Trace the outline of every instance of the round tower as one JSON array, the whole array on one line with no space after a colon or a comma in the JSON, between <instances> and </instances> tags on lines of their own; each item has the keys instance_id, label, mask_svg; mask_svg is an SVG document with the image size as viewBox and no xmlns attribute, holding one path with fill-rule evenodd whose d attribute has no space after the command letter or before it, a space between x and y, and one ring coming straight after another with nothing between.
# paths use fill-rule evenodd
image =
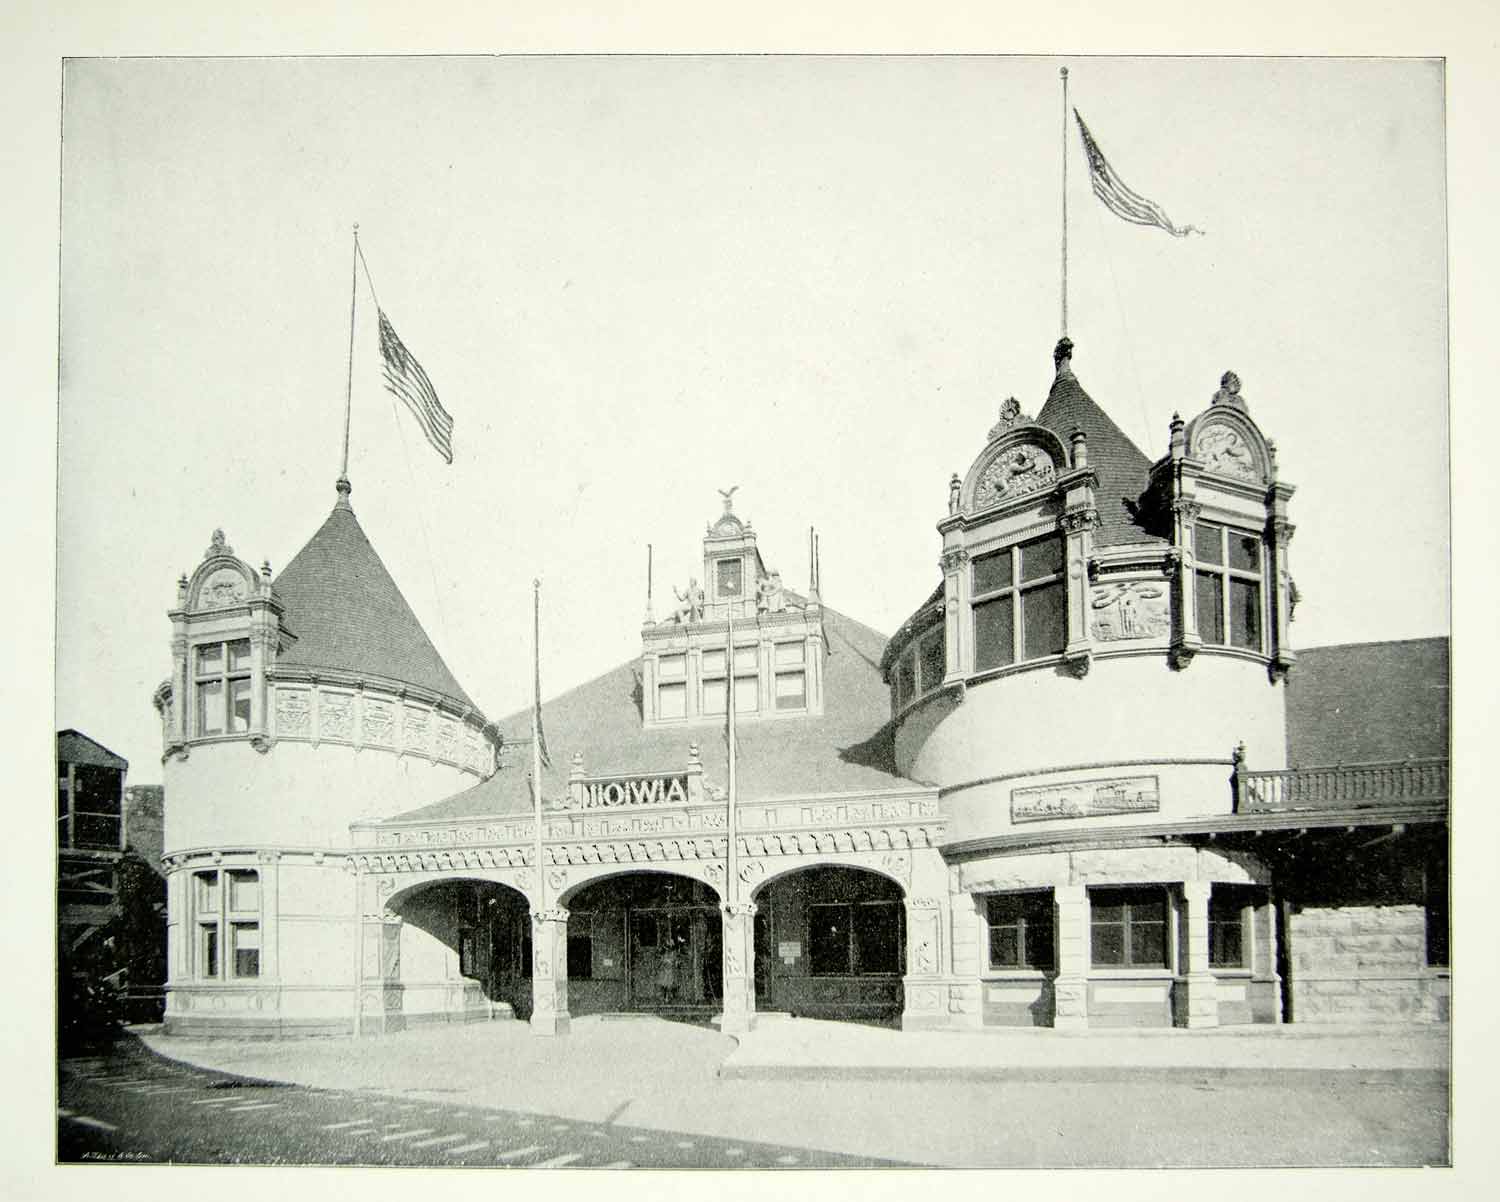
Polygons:
<instances>
[{"instance_id":1,"label":"round tower","mask_svg":"<svg viewBox=\"0 0 1500 1202\"><path fill-rule=\"evenodd\" d=\"M349 482L339 480L337 502L325 522L279 576L241 560L217 530L199 566L180 580L172 620L173 673L154 693L163 726L166 809L164 855L168 867L169 973L166 1024L169 1032L229 1029L280 1032L349 1030L354 1002L354 886L343 868L351 821L378 819L449 796L492 774L499 736L446 666L367 538L351 507ZM286 923L298 924L297 939L279 938Z\"/></svg>"}]
</instances>

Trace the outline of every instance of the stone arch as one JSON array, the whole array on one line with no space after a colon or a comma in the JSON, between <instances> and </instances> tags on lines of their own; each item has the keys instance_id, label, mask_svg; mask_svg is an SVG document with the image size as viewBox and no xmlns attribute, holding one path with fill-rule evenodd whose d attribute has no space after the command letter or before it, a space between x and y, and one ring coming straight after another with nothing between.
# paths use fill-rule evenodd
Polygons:
<instances>
[{"instance_id":1,"label":"stone arch","mask_svg":"<svg viewBox=\"0 0 1500 1202\"><path fill-rule=\"evenodd\" d=\"M833 866L864 870L889 879L900 889L903 900L910 898L910 855L900 851L877 851L873 852L840 851L841 852L803 854L795 857L777 857L763 862L764 872L757 872L749 881L751 901L767 886L794 873L816 867ZM758 859L746 862L741 868L741 879L745 881L745 872L752 863L761 863Z\"/></svg>"},{"instance_id":2,"label":"stone arch","mask_svg":"<svg viewBox=\"0 0 1500 1202\"><path fill-rule=\"evenodd\" d=\"M705 884L722 900L724 896L722 861L683 858L634 861L601 861L592 863L560 865L548 870L548 892L550 904L568 907L571 900L585 887L607 879L643 873L682 877Z\"/></svg>"}]
</instances>

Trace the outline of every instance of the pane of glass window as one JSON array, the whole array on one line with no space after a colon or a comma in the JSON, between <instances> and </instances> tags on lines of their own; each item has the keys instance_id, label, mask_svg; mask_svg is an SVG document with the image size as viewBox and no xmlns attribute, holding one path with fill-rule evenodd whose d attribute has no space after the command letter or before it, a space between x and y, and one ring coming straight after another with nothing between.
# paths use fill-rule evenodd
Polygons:
<instances>
[{"instance_id":1,"label":"pane of glass window","mask_svg":"<svg viewBox=\"0 0 1500 1202\"><path fill-rule=\"evenodd\" d=\"M1092 963L1097 966L1123 966L1125 962L1124 955L1124 928L1122 924L1108 923L1100 923L1096 921L1091 926L1091 953Z\"/></svg>"},{"instance_id":2,"label":"pane of glass window","mask_svg":"<svg viewBox=\"0 0 1500 1202\"><path fill-rule=\"evenodd\" d=\"M850 905L814 905L809 908L809 971L814 975L844 974L850 972Z\"/></svg>"},{"instance_id":3,"label":"pane of glass window","mask_svg":"<svg viewBox=\"0 0 1500 1202\"><path fill-rule=\"evenodd\" d=\"M1230 579L1230 603L1231 643L1235 646L1257 651L1261 650L1260 582Z\"/></svg>"},{"instance_id":4,"label":"pane of glass window","mask_svg":"<svg viewBox=\"0 0 1500 1202\"><path fill-rule=\"evenodd\" d=\"M105 814L119 814L122 794L122 775L118 769L81 764L75 766L74 779L74 810Z\"/></svg>"},{"instance_id":5,"label":"pane of glass window","mask_svg":"<svg viewBox=\"0 0 1500 1202\"><path fill-rule=\"evenodd\" d=\"M1124 923L1125 908L1117 893L1097 893L1090 896L1091 919L1097 923Z\"/></svg>"},{"instance_id":6,"label":"pane of glass window","mask_svg":"<svg viewBox=\"0 0 1500 1202\"><path fill-rule=\"evenodd\" d=\"M217 872L196 873L197 889L197 907L199 915L217 914L219 907L219 880Z\"/></svg>"},{"instance_id":7,"label":"pane of glass window","mask_svg":"<svg viewBox=\"0 0 1500 1202\"><path fill-rule=\"evenodd\" d=\"M801 641L775 644L774 660L776 667L803 665L805 658L805 643Z\"/></svg>"},{"instance_id":8,"label":"pane of glass window","mask_svg":"<svg viewBox=\"0 0 1500 1202\"><path fill-rule=\"evenodd\" d=\"M250 649L250 643L248 639L231 641L227 644L230 672L249 671L251 666Z\"/></svg>"},{"instance_id":9,"label":"pane of glass window","mask_svg":"<svg viewBox=\"0 0 1500 1202\"><path fill-rule=\"evenodd\" d=\"M720 647L719 649L707 649L703 651L701 660L702 668L702 673L705 677L712 676L721 676L725 674L725 651Z\"/></svg>"},{"instance_id":10,"label":"pane of glass window","mask_svg":"<svg viewBox=\"0 0 1500 1202\"><path fill-rule=\"evenodd\" d=\"M1021 576L1023 582L1047 576L1062 574L1063 566L1063 542L1057 537L1049 537L1044 539L1021 545Z\"/></svg>"},{"instance_id":11,"label":"pane of glass window","mask_svg":"<svg viewBox=\"0 0 1500 1202\"><path fill-rule=\"evenodd\" d=\"M207 977L217 977L219 973L218 952L218 940L219 934L217 926L206 926L201 928L202 940L201 975Z\"/></svg>"},{"instance_id":12,"label":"pane of glass window","mask_svg":"<svg viewBox=\"0 0 1500 1202\"><path fill-rule=\"evenodd\" d=\"M1197 523L1194 528L1194 553L1199 562L1218 565L1223 564L1222 535L1222 527L1205 523Z\"/></svg>"},{"instance_id":13,"label":"pane of glass window","mask_svg":"<svg viewBox=\"0 0 1500 1202\"><path fill-rule=\"evenodd\" d=\"M1004 925L990 927L990 965L994 968L1021 968L1019 925Z\"/></svg>"},{"instance_id":14,"label":"pane of glass window","mask_svg":"<svg viewBox=\"0 0 1500 1202\"><path fill-rule=\"evenodd\" d=\"M1131 922L1164 922L1166 918L1166 903L1164 893L1158 888L1133 892L1128 898L1130 909Z\"/></svg>"},{"instance_id":15,"label":"pane of glass window","mask_svg":"<svg viewBox=\"0 0 1500 1202\"><path fill-rule=\"evenodd\" d=\"M854 934L856 971L866 974L900 974L900 905L887 903L857 905L852 907Z\"/></svg>"},{"instance_id":16,"label":"pane of glass window","mask_svg":"<svg viewBox=\"0 0 1500 1202\"><path fill-rule=\"evenodd\" d=\"M1066 643L1066 585L1062 580L1024 591L1022 595L1022 606L1024 641L1024 658L1029 659L1060 653Z\"/></svg>"},{"instance_id":17,"label":"pane of glass window","mask_svg":"<svg viewBox=\"0 0 1500 1202\"><path fill-rule=\"evenodd\" d=\"M677 654L660 656L658 667L658 675L664 679L673 679L685 677L685 655Z\"/></svg>"},{"instance_id":18,"label":"pane of glass window","mask_svg":"<svg viewBox=\"0 0 1500 1202\"><path fill-rule=\"evenodd\" d=\"M703 712L707 715L724 715L726 711L726 683L723 678L705 681L702 686L703 700Z\"/></svg>"},{"instance_id":19,"label":"pane of glass window","mask_svg":"<svg viewBox=\"0 0 1500 1202\"><path fill-rule=\"evenodd\" d=\"M199 676L219 674L223 669L223 644L212 644L199 647L196 652L197 660L197 672Z\"/></svg>"},{"instance_id":20,"label":"pane of glass window","mask_svg":"<svg viewBox=\"0 0 1500 1202\"><path fill-rule=\"evenodd\" d=\"M249 679L238 679L229 681L229 729L233 732L242 732L249 729L251 709L251 683Z\"/></svg>"},{"instance_id":21,"label":"pane of glass window","mask_svg":"<svg viewBox=\"0 0 1500 1202\"><path fill-rule=\"evenodd\" d=\"M235 911L245 911L258 910L260 902L258 873L251 870L234 870L229 873L230 883L230 908Z\"/></svg>"},{"instance_id":22,"label":"pane of glass window","mask_svg":"<svg viewBox=\"0 0 1500 1202\"><path fill-rule=\"evenodd\" d=\"M806 698L805 677L803 671L778 673L775 680L776 702L777 709L800 709L806 707Z\"/></svg>"},{"instance_id":23,"label":"pane of glass window","mask_svg":"<svg viewBox=\"0 0 1500 1202\"><path fill-rule=\"evenodd\" d=\"M718 596L722 598L742 596L743 574L743 561L739 559L721 560L717 565L717 586Z\"/></svg>"},{"instance_id":24,"label":"pane of glass window","mask_svg":"<svg viewBox=\"0 0 1500 1202\"><path fill-rule=\"evenodd\" d=\"M978 596L1003 588L1009 587L1013 582L1012 551L1008 548L1001 551L975 558L972 562L972 587L974 595Z\"/></svg>"},{"instance_id":25,"label":"pane of glass window","mask_svg":"<svg viewBox=\"0 0 1500 1202\"><path fill-rule=\"evenodd\" d=\"M1196 604L1199 635L1203 642L1210 644L1224 644L1223 591L1223 578L1215 573L1198 572L1196 576Z\"/></svg>"},{"instance_id":26,"label":"pane of glass window","mask_svg":"<svg viewBox=\"0 0 1500 1202\"><path fill-rule=\"evenodd\" d=\"M946 673L944 638L941 630L924 639L919 648L920 688L923 693L928 692L940 685Z\"/></svg>"},{"instance_id":27,"label":"pane of glass window","mask_svg":"<svg viewBox=\"0 0 1500 1202\"><path fill-rule=\"evenodd\" d=\"M753 676L741 676L735 678L734 687L736 714L753 713L758 710L758 678Z\"/></svg>"},{"instance_id":28,"label":"pane of glass window","mask_svg":"<svg viewBox=\"0 0 1500 1202\"><path fill-rule=\"evenodd\" d=\"M1049 897L1044 913L1028 914L1025 930L1025 966L1034 969L1052 969L1054 962L1053 915Z\"/></svg>"},{"instance_id":29,"label":"pane of glass window","mask_svg":"<svg viewBox=\"0 0 1500 1202\"><path fill-rule=\"evenodd\" d=\"M753 646L737 646L734 650L734 665L736 672L754 672L758 670L758 648Z\"/></svg>"},{"instance_id":30,"label":"pane of glass window","mask_svg":"<svg viewBox=\"0 0 1500 1202\"><path fill-rule=\"evenodd\" d=\"M1166 966L1165 922L1141 922L1133 920L1130 927L1131 942L1130 961L1131 965L1154 966Z\"/></svg>"},{"instance_id":31,"label":"pane of glass window","mask_svg":"<svg viewBox=\"0 0 1500 1202\"><path fill-rule=\"evenodd\" d=\"M1256 573L1260 573L1262 565L1261 541L1258 537L1231 531L1228 538L1229 554L1229 566L1236 570Z\"/></svg>"},{"instance_id":32,"label":"pane of glass window","mask_svg":"<svg viewBox=\"0 0 1500 1202\"><path fill-rule=\"evenodd\" d=\"M233 972L235 977L255 977L259 976L260 958L260 934L258 924L250 923L237 923L232 925L231 934L233 942Z\"/></svg>"},{"instance_id":33,"label":"pane of glass window","mask_svg":"<svg viewBox=\"0 0 1500 1202\"><path fill-rule=\"evenodd\" d=\"M980 671L1014 663L1014 638L1013 599L1009 594L991 601L977 604L973 607L975 630L975 668Z\"/></svg>"},{"instance_id":34,"label":"pane of glass window","mask_svg":"<svg viewBox=\"0 0 1500 1202\"><path fill-rule=\"evenodd\" d=\"M1211 965L1217 967L1243 967L1243 926L1237 915L1234 919L1221 921L1210 921L1209 926L1210 960Z\"/></svg>"},{"instance_id":35,"label":"pane of glass window","mask_svg":"<svg viewBox=\"0 0 1500 1202\"><path fill-rule=\"evenodd\" d=\"M223 682L216 680L199 683L197 687L198 706L197 717L198 734L203 735L220 734L224 732L224 718Z\"/></svg>"},{"instance_id":36,"label":"pane of glass window","mask_svg":"<svg viewBox=\"0 0 1500 1202\"><path fill-rule=\"evenodd\" d=\"M1018 922L1022 914L1022 898L1020 894L990 896L987 900L988 920L991 925L1000 925Z\"/></svg>"},{"instance_id":37,"label":"pane of glass window","mask_svg":"<svg viewBox=\"0 0 1500 1202\"><path fill-rule=\"evenodd\" d=\"M116 850L120 849L120 817L113 815L95 815L75 811L73 820L74 846Z\"/></svg>"},{"instance_id":38,"label":"pane of glass window","mask_svg":"<svg viewBox=\"0 0 1500 1202\"><path fill-rule=\"evenodd\" d=\"M897 695L898 705L905 706L915 697L915 674L914 661L911 655L907 654L902 657L898 664L897 675Z\"/></svg>"},{"instance_id":39,"label":"pane of glass window","mask_svg":"<svg viewBox=\"0 0 1500 1202\"><path fill-rule=\"evenodd\" d=\"M665 720L680 719L686 717L686 683L667 683L658 686L657 703L657 718ZM722 682L718 682L720 691L719 696L722 703Z\"/></svg>"}]
</instances>

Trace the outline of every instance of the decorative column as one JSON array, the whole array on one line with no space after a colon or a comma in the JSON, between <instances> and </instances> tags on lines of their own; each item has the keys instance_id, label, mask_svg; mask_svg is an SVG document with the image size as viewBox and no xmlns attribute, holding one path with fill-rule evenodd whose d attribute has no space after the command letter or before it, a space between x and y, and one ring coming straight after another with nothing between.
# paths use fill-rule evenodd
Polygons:
<instances>
[{"instance_id":1,"label":"decorative column","mask_svg":"<svg viewBox=\"0 0 1500 1202\"><path fill-rule=\"evenodd\" d=\"M1195 478L1187 466L1185 427L1179 414L1174 413L1170 425L1170 453L1172 464L1173 555L1169 566L1176 572L1175 606L1176 610L1170 656L1173 668L1184 669L1203 644L1197 626L1194 527L1203 507L1193 497Z\"/></svg>"},{"instance_id":2,"label":"decorative column","mask_svg":"<svg viewBox=\"0 0 1500 1202\"><path fill-rule=\"evenodd\" d=\"M1289 626L1292 619L1293 589L1288 567L1288 547L1296 527L1285 517L1286 501L1291 491L1289 486L1274 484L1272 490L1273 515L1267 529L1270 546L1270 584L1269 588L1271 672L1273 680L1284 678L1297 659L1291 645Z\"/></svg>"},{"instance_id":3,"label":"decorative column","mask_svg":"<svg viewBox=\"0 0 1500 1202\"><path fill-rule=\"evenodd\" d=\"M1178 988L1183 991L1183 1004L1176 1009L1178 1025L1194 1028L1218 1027L1218 1009L1215 977L1210 969L1208 919L1211 884L1205 881L1186 881L1182 886L1185 908L1184 936L1180 968L1186 975L1178 980Z\"/></svg>"},{"instance_id":4,"label":"decorative column","mask_svg":"<svg viewBox=\"0 0 1500 1202\"><path fill-rule=\"evenodd\" d=\"M1054 981L1054 1028L1061 1030L1082 1030L1088 1027L1089 905L1085 885L1070 885L1055 887L1057 976Z\"/></svg>"},{"instance_id":5,"label":"decorative column","mask_svg":"<svg viewBox=\"0 0 1500 1202\"><path fill-rule=\"evenodd\" d=\"M935 897L919 897L906 900L907 957L906 974L903 981L904 997L901 1029L930 1029L950 1025L945 1003L946 989L942 972L941 901Z\"/></svg>"},{"instance_id":6,"label":"decorative column","mask_svg":"<svg viewBox=\"0 0 1500 1202\"><path fill-rule=\"evenodd\" d=\"M530 1023L532 1035L549 1036L569 1033L570 1025L567 990L567 925L569 913L564 907L552 908L532 911L533 933L533 1011Z\"/></svg>"},{"instance_id":7,"label":"decorative column","mask_svg":"<svg viewBox=\"0 0 1500 1202\"><path fill-rule=\"evenodd\" d=\"M752 902L721 903L723 962L723 1010L721 1030L724 1034L738 1035L752 1030L755 1024L754 957L754 918L758 907Z\"/></svg>"},{"instance_id":8,"label":"decorative column","mask_svg":"<svg viewBox=\"0 0 1500 1202\"><path fill-rule=\"evenodd\" d=\"M972 655L968 644L966 616L969 593L969 574L967 568L971 556L963 546L952 546L944 551L940 560L940 567L944 575L945 682L960 681L968 674Z\"/></svg>"}]
</instances>

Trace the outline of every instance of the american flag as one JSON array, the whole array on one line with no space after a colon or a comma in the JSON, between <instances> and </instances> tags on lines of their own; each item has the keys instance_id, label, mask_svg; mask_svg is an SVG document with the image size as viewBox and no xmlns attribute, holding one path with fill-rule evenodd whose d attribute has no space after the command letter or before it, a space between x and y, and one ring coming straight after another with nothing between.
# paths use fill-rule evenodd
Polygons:
<instances>
[{"instance_id":1,"label":"american flag","mask_svg":"<svg viewBox=\"0 0 1500 1202\"><path fill-rule=\"evenodd\" d=\"M1160 206L1130 189L1109 164L1078 111L1074 110L1089 165L1093 192L1116 215L1129 222L1159 227L1176 237L1183 237L1190 233L1204 233L1192 224L1180 227L1174 225Z\"/></svg>"},{"instance_id":2,"label":"american flag","mask_svg":"<svg viewBox=\"0 0 1500 1202\"><path fill-rule=\"evenodd\" d=\"M399 338L382 309L379 313L379 332L386 387L407 405L421 426L428 440L448 464L453 463L452 440L453 420L440 402L428 376Z\"/></svg>"}]
</instances>

